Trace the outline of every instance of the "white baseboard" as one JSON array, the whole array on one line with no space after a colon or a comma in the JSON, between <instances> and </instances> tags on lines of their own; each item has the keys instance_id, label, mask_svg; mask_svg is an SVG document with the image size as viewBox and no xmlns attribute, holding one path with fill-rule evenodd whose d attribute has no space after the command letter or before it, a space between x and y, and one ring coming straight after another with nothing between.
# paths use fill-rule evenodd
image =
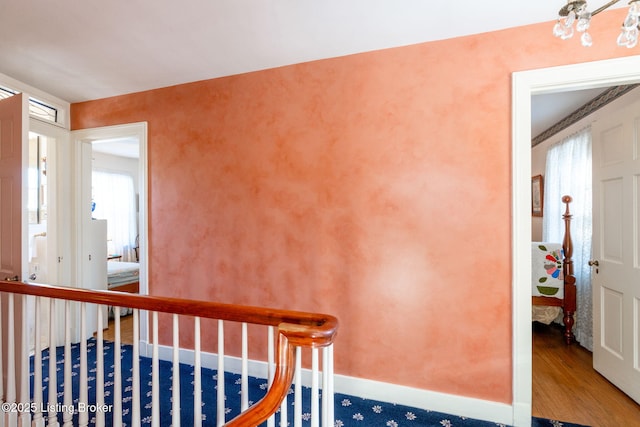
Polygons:
<instances>
[{"instance_id":1,"label":"white baseboard","mask_svg":"<svg viewBox=\"0 0 640 427\"><path fill-rule=\"evenodd\" d=\"M262 361L248 360L248 375L253 377L267 379L267 363ZM236 374L240 374L242 366L240 358L226 355L224 359L225 371ZM217 369L218 365L218 354L206 352L201 352L201 367L212 369ZM173 346L158 345L158 358L161 360L171 361L173 356ZM190 349L181 349L179 351L179 356L180 362L193 365L195 361L194 351ZM140 355L146 357L152 358L153 344L145 341L140 341Z\"/></svg>"},{"instance_id":2,"label":"white baseboard","mask_svg":"<svg viewBox=\"0 0 640 427\"><path fill-rule=\"evenodd\" d=\"M427 410L509 425L525 425L514 421L514 409L512 405L467 397L437 392L365 379L335 374L334 379L334 389L336 393L397 404ZM248 375L259 378L267 378L267 362L251 360L248 363ZM225 371L237 374L241 373L241 358L225 355ZM202 352L201 357L202 367L217 369L217 354ZM180 363L194 364L194 350L180 349ZM158 350L159 360L172 360L172 347L159 345ZM153 345L146 342L140 342L140 356L151 357ZM302 377L303 386L310 387L311 383L311 371L303 368Z\"/></svg>"},{"instance_id":3,"label":"white baseboard","mask_svg":"<svg viewBox=\"0 0 640 427\"><path fill-rule=\"evenodd\" d=\"M405 386L346 376L336 374L334 378L335 384L335 392L348 395L402 405L454 415L481 420L505 424L513 426L513 410L511 405L484 400L414 388Z\"/></svg>"}]
</instances>

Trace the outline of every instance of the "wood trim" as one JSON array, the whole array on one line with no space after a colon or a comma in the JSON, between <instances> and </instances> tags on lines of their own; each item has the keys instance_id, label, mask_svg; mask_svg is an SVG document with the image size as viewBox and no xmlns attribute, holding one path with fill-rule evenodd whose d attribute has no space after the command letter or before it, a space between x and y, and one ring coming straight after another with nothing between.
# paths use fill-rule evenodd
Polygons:
<instances>
[{"instance_id":1,"label":"wood trim","mask_svg":"<svg viewBox=\"0 0 640 427\"><path fill-rule=\"evenodd\" d=\"M535 306L551 306L562 307L563 305L563 300L558 298L539 296L532 296L532 304Z\"/></svg>"},{"instance_id":2,"label":"wood trim","mask_svg":"<svg viewBox=\"0 0 640 427\"><path fill-rule=\"evenodd\" d=\"M114 286L108 289L109 291L124 292L138 294L139 292L139 282L133 282L135 283L131 283L115 286Z\"/></svg>"}]
</instances>

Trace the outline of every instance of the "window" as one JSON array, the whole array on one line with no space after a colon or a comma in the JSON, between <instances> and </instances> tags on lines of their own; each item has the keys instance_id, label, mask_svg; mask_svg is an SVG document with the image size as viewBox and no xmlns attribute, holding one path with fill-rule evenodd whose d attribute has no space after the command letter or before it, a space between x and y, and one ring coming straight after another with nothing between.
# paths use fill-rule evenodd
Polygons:
<instances>
[{"instance_id":1,"label":"window","mask_svg":"<svg viewBox=\"0 0 640 427\"><path fill-rule=\"evenodd\" d=\"M30 116L53 123L58 123L58 109L32 97L29 97L29 112ZM0 99L5 99L20 92L3 87L0 87Z\"/></svg>"},{"instance_id":2,"label":"window","mask_svg":"<svg viewBox=\"0 0 640 427\"><path fill-rule=\"evenodd\" d=\"M135 196L133 179L131 175L94 170L92 174L92 195L94 208L92 218L107 220L107 235L109 255L121 255L123 261L137 261L135 252L137 231L136 210Z\"/></svg>"}]
</instances>

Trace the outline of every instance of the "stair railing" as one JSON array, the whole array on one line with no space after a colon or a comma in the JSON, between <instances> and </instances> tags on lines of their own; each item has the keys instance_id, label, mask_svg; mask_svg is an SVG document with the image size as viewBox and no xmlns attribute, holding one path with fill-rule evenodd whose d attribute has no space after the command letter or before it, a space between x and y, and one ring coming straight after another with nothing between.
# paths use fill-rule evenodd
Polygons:
<instances>
[{"instance_id":1,"label":"stair railing","mask_svg":"<svg viewBox=\"0 0 640 427\"><path fill-rule=\"evenodd\" d=\"M133 348L131 425L140 426L140 393L139 372L140 339L139 320L144 313L151 319L150 332L152 336L152 426L160 426L159 400L162 395L158 385L160 347L158 312L172 315L173 344L171 348L173 365L172 426L180 426L179 364L181 359L179 316L193 317L194 413L195 426L201 425L202 416L200 319L216 319L218 324L217 383L217 426L256 426L266 421L268 426L275 426L275 412L280 409L280 426L289 425L287 395L294 382L293 427L302 425L302 348L311 349L311 426L333 427L333 344L338 328L338 319L329 315L182 299L14 282L0 281L1 312L0 317L0 403L2 407L0 426L28 425L41 426L58 426L58 412L62 411L62 427L72 426L73 408L78 414L79 426L89 425L88 413L77 408L100 408L105 406L103 344L104 312L107 307L113 309L115 331L114 344L116 355L121 351L120 308L133 309ZM80 387L78 402L72 401L71 320L72 303L78 306L80 338L80 384L86 384L88 375L87 356L88 312L95 315L97 358L95 402L89 402L86 390ZM225 420L224 378L225 368L225 324L229 322L241 323L241 414L230 420ZM269 388L261 400L250 407L248 397L249 360L248 355L248 325L262 325L268 328L268 368ZM42 402L42 325L41 310L49 304L49 345L49 378L56 378L55 365L64 363L63 402L59 403L55 382L49 381L48 402ZM122 420L122 378L120 374L120 357L114 357L113 421ZM64 306L64 361L56 361L55 345L60 314L56 307ZM27 313L28 297L35 297L33 327L30 331ZM29 359L33 356L33 391L29 384ZM98 410L95 414L97 426L104 426L104 413ZM322 371L318 368L322 349Z\"/></svg>"}]
</instances>

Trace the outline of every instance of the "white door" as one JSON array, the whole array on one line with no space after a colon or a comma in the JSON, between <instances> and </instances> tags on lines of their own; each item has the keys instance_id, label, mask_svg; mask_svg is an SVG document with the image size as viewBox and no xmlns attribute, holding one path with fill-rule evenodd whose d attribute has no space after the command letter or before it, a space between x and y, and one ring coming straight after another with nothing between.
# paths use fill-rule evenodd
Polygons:
<instances>
[{"instance_id":1,"label":"white door","mask_svg":"<svg viewBox=\"0 0 640 427\"><path fill-rule=\"evenodd\" d=\"M592 126L593 148L593 264L592 268L594 335L593 365L595 369L636 401L640 402L640 156L640 101L596 121Z\"/></svg>"},{"instance_id":2,"label":"white door","mask_svg":"<svg viewBox=\"0 0 640 427\"><path fill-rule=\"evenodd\" d=\"M23 195L23 151L28 146L23 140L26 136L25 128L27 120L26 115L26 107L23 103L23 97L21 93L0 101L0 242L0 278L19 280L23 278L23 248L24 222L22 217Z\"/></svg>"},{"instance_id":3,"label":"white door","mask_svg":"<svg viewBox=\"0 0 640 427\"><path fill-rule=\"evenodd\" d=\"M22 280L26 274L22 267L26 264L26 256L23 239L26 234L26 225L22 213L26 195L23 162L26 158L28 121L26 98L19 94L0 101L0 279L9 280ZM12 396L13 390L7 390L6 401L21 402L28 398L28 387L26 383L28 376L28 366L22 363L22 356L27 350L27 340L22 340L22 333L25 320L24 299L18 296L14 297L14 310L12 319L8 319L8 294L1 294L3 328L7 328L10 321L14 322L14 339L12 340L4 334L2 343L3 357L7 357L8 351L15 350L15 369L12 373L4 372L6 385L15 380L17 394ZM3 416L9 416L8 412Z\"/></svg>"}]
</instances>

